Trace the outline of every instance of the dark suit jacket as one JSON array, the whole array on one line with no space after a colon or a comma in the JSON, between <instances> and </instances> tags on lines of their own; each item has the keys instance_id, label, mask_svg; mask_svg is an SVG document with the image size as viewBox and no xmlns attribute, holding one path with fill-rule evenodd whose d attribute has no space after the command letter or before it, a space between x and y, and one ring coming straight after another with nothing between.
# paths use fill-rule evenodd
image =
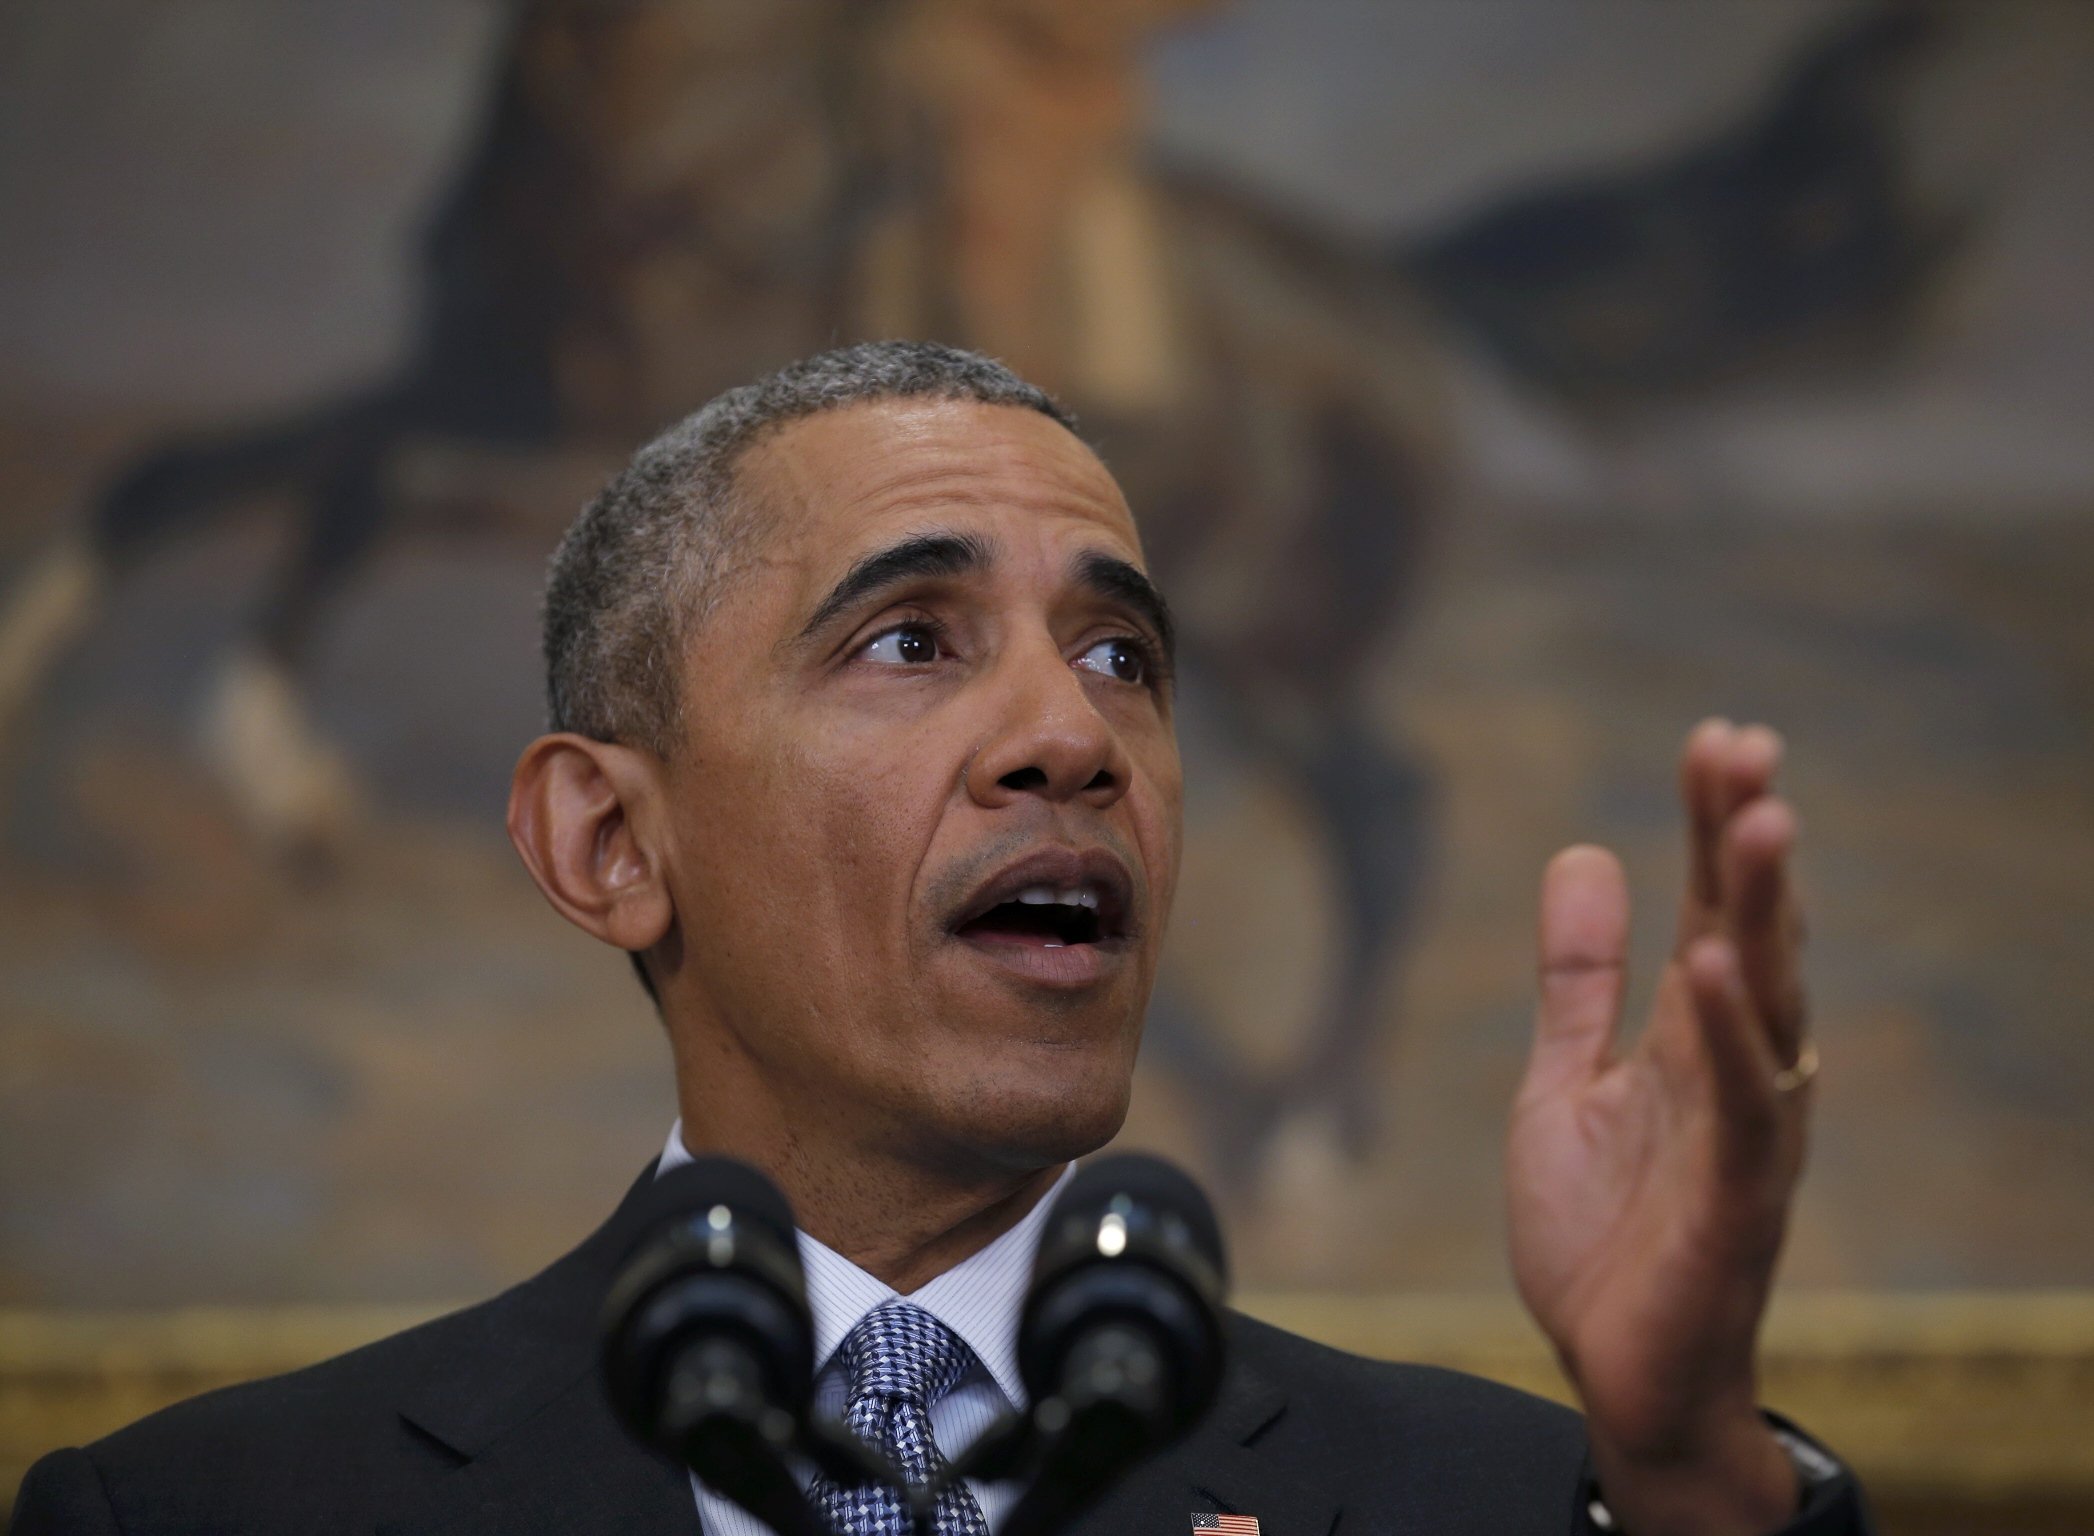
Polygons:
<instances>
[{"instance_id":1,"label":"dark suit jacket","mask_svg":"<svg viewBox=\"0 0 2094 1536\"><path fill-rule=\"evenodd\" d=\"M604 1228L541 1274L492 1300L298 1373L215 1392L176 1406L86 1448L56 1451L31 1468L14 1515L16 1536L248 1536L252 1533L348 1533L371 1536L694 1536L699 1522L685 1473L629 1442L612 1418L595 1369L595 1315L637 1223L631 1194ZM1585 1530L1584 1440L1576 1414L1513 1390L1439 1369L1369 1362L1232 1315L1230 1365L1215 1411L1187 1440L1137 1471L1081 1522L1082 1533L1186 1536L1191 1511L1256 1515L1265 1536L1430 1532L1438 1536L1566 1536ZM1819 1490L1787 1536L1863 1536L1868 1527L1857 1488L1847 1479Z\"/></svg>"}]
</instances>

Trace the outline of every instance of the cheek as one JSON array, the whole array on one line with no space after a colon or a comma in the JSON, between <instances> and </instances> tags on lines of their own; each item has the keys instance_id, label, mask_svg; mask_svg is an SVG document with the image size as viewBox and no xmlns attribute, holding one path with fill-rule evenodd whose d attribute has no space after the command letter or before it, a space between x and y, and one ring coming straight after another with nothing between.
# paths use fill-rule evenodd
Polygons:
<instances>
[{"instance_id":1,"label":"cheek","mask_svg":"<svg viewBox=\"0 0 2094 1536\"><path fill-rule=\"evenodd\" d=\"M832 729L771 759L773 777L791 786L779 795L777 833L792 844L791 874L780 879L804 892L812 911L831 924L850 950L884 946L888 935L901 935L909 890L936 824L942 796L920 745L893 740L891 733Z\"/></svg>"},{"instance_id":2,"label":"cheek","mask_svg":"<svg viewBox=\"0 0 2094 1536\"><path fill-rule=\"evenodd\" d=\"M1153 938L1161 939L1160 929L1169 912L1175 888L1182 843L1182 772L1174 741L1167 736L1157 743L1146 743L1135 751L1137 792L1133 797L1135 828L1148 874L1156 929Z\"/></svg>"},{"instance_id":3,"label":"cheek","mask_svg":"<svg viewBox=\"0 0 2094 1536\"><path fill-rule=\"evenodd\" d=\"M916 860L895 777L842 739L782 746L750 738L698 767L679 845L679 905L698 988L731 1018L766 1022L744 1046L772 1063L797 1063L791 1070L843 1070L841 1062L880 1050L878 1021L892 1011L876 1002L880 980L901 981L906 975L905 936L897 919Z\"/></svg>"}]
</instances>

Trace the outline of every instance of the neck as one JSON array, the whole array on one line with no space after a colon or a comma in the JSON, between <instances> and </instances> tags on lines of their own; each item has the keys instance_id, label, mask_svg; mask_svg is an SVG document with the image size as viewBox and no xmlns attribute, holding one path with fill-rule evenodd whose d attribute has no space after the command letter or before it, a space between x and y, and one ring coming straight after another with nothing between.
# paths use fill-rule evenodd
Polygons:
<instances>
[{"instance_id":1,"label":"neck","mask_svg":"<svg viewBox=\"0 0 2094 1536\"><path fill-rule=\"evenodd\" d=\"M864 1203L854 1200L834 1204L789 1190L804 1231L903 1295L908 1295L973 1256L1015 1226L1046 1194L1063 1170L1060 1164L969 1187L938 1187L932 1180L917 1181L915 1193L905 1193L899 1180L882 1181L885 1193Z\"/></svg>"},{"instance_id":2,"label":"neck","mask_svg":"<svg viewBox=\"0 0 2094 1536\"><path fill-rule=\"evenodd\" d=\"M761 1169L786 1195L799 1228L901 1294L908 1295L989 1245L1023 1219L1054 1184L1067 1164L1057 1161L1030 1168L997 1167L984 1160L906 1159L886 1145L815 1143L783 1113L748 1114L749 1098L740 1098L739 1115L680 1092L683 1145L695 1156L726 1155Z\"/></svg>"}]
</instances>

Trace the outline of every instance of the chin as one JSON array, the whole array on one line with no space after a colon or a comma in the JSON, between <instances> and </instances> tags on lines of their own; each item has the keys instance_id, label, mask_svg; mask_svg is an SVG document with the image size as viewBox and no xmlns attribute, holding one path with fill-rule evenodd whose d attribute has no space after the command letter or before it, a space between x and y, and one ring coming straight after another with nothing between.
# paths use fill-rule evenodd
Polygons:
<instances>
[{"instance_id":1,"label":"chin","mask_svg":"<svg viewBox=\"0 0 2094 1536\"><path fill-rule=\"evenodd\" d=\"M1009 1171L1030 1171L1088 1155L1112 1140L1125 1120L1131 1098L1132 1059L1113 1059L1031 1063L959 1086L925 1117L945 1132L941 1139L971 1160Z\"/></svg>"}]
</instances>

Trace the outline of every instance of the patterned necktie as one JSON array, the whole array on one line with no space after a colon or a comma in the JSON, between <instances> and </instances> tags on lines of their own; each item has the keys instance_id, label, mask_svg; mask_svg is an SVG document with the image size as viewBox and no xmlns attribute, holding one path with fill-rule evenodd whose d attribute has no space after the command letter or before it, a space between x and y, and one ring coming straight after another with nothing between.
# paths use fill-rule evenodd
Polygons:
<instances>
[{"instance_id":1,"label":"patterned necktie","mask_svg":"<svg viewBox=\"0 0 2094 1536\"><path fill-rule=\"evenodd\" d=\"M976 1357L970 1348L931 1314L907 1302L893 1301L869 1311L844 1339L837 1353L848 1384L845 1422L862 1440L891 1459L909 1483L921 1486L946 1469L947 1461L933 1441L928 1409L952 1389ZM839 1536L911 1536L906 1505L897 1491L879 1485L839 1486L817 1476L809 1490L810 1500ZM957 1482L940 1494L936 1504L936 1536L988 1536L988 1525L970 1489Z\"/></svg>"}]
</instances>

